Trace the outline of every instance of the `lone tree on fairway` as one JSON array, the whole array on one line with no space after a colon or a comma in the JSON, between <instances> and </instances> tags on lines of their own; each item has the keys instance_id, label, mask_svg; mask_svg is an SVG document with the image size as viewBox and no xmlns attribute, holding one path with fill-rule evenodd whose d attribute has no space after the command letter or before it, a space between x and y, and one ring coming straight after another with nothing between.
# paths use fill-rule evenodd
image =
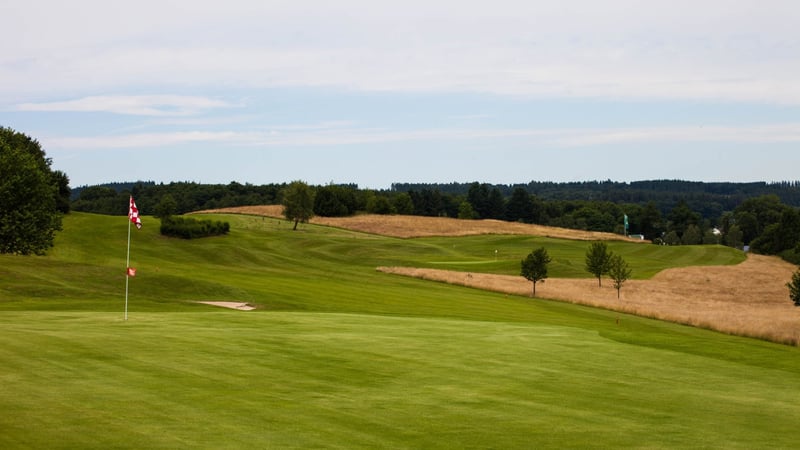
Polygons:
<instances>
[{"instance_id":1,"label":"lone tree on fairway","mask_svg":"<svg viewBox=\"0 0 800 450\"><path fill-rule=\"evenodd\" d=\"M294 221L294 225L293 230L296 230L299 222L305 223L313 217L314 213L313 211L315 198L315 192L309 185L301 181L294 181L287 186L283 193L283 203L284 209L283 213L287 220Z\"/></svg>"},{"instance_id":2,"label":"lone tree on fairway","mask_svg":"<svg viewBox=\"0 0 800 450\"><path fill-rule=\"evenodd\" d=\"M593 242L587 252L585 262L587 272L593 274L598 280L598 286L601 287L601 280L603 275L608 273L609 269L609 265L612 253L604 242Z\"/></svg>"},{"instance_id":3,"label":"lone tree on fairway","mask_svg":"<svg viewBox=\"0 0 800 450\"><path fill-rule=\"evenodd\" d=\"M787 283L786 287L787 286L789 290L791 299L795 304L795 306L800 306L800 268L793 274L791 282Z\"/></svg>"},{"instance_id":4,"label":"lone tree on fairway","mask_svg":"<svg viewBox=\"0 0 800 450\"><path fill-rule=\"evenodd\" d=\"M612 255L609 262L609 269L608 273L614 283L614 287L617 291L618 299L620 298L620 291L623 284L626 281L630 278L632 272L627 263L620 255Z\"/></svg>"},{"instance_id":5,"label":"lone tree on fairway","mask_svg":"<svg viewBox=\"0 0 800 450\"><path fill-rule=\"evenodd\" d=\"M69 212L69 179L63 172L51 170L51 159L47 158L39 143L25 134L19 133L9 128L0 127L0 253L21 254L44 254L53 244L55 232L61 229L62 213Z\"/></svg>"},{"instance_id":6,"label":"lone tree on fairway","mask_svg":"<svg viewBox=\"0 0 800 450\"><path fill-rule=\"evenodd\" d=\"M525 259L521 261L521 275L533 283L531 297L535 297L536 293L536 285L539 281L543 282L548 277L547 272L547 265L552 261L544 247L540 247L529 254Z\"/></svg>"}]
</instances>

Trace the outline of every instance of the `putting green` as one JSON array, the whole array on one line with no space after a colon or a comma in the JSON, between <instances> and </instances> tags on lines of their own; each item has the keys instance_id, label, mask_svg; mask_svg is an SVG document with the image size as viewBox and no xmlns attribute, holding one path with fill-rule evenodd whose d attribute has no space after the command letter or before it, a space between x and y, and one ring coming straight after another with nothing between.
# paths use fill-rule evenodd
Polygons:
<instances>
[{"instance_id":1,"label":"putting green","mask_svg":"<svg viewBox=\"0 0 800 450\"><path fill-rule=\"evenodd\" d=\"M569 447L668 447L783 448L794 446L799 415L797 388L800 373L776 368L627 343L579 325L530 324L344 314L296 313L255 313L212 309L203 313L138 313L125 323L118 314L77 312L11 312L0 315L0 359L3 363L0 391L0 448L145 448L190 447L213 448L492 448Z\"/></svg>"}]
</instances>

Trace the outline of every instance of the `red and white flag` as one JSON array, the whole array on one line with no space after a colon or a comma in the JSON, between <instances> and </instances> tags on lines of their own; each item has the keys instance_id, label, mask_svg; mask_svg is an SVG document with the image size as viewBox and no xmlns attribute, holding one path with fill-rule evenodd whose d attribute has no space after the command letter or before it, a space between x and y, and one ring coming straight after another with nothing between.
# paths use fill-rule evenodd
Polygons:
<instances>
[{"instance_id":1,"label":"red and white flag","mask_svg":"<svg viewBox=\"0 0 800 450\"><path fill-rule=\"evenodd\" d=\"M137 208L133 197L131 195L130 199L129 218L132 223L136 225L137 229L141 229L142 225L139 215L138 208Z\"/></svg>"},{"instance_id":2,"label":"red and white flag","mask_svg":"<svg viewBox=\"0 0 800 450\"><path fill-rule=\"evenodd\" d=\"M128 267L127 270L127 276L132 277L134 277L136 274L136 269L132 267Z\"/></svg>"}]
</instances>

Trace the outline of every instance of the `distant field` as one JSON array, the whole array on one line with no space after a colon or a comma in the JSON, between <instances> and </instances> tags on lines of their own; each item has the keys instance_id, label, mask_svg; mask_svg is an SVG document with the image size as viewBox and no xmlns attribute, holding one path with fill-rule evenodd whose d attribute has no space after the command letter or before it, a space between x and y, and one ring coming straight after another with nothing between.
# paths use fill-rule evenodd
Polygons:
<instances>
[{"instance_id":1,"label":"distant field","mask_svg":"<svg viewBox=\"0 0 800 450\"><path fill-rule=\"evenodd\" d=\"M800 349L605 310L384 274L374 270L377 266L447 267L447 262L506 275L534 245L550 245L560 264L553 264L554 277L572 278L584 243L505 235L400 239L309 224L292 233L288 222L262 217L228 215L232 230L229 236L190 241L161 238L155 218L144 216L144 229L132 232L131 263L139 271L130 284L129 321L122 321L127 218L75 213L68 216L48 257L0 257L0 448L495 448L634 447L791 448L798 442ZM646 253L659 247L613 242L614 250L647 266L649 272L696 263L730 264L737 261L726 248L711 248L699 253ZM258 307L253 311L234 311L201 304L197 301L242 301Z\"/></svg>"},{"instance_id":2,"label":"distant field","mask_svg":"<svg viewBox=\"0 0 800 450\"><path fill-rule=\"evenodd\" d=\"M523 235L580 240L613 240L642 243L643 241L611 233L595 232L495 220L460 220L443 217L434 217L366 214L347 217L313 217L310 223L338 227L368 233L401 238L410 238L440 236L447 236L451 237L492 234ZM246 214L281 218L283 209L282 205L263 205L225 208L204 213Z\"/></svg>"}]
</instances>

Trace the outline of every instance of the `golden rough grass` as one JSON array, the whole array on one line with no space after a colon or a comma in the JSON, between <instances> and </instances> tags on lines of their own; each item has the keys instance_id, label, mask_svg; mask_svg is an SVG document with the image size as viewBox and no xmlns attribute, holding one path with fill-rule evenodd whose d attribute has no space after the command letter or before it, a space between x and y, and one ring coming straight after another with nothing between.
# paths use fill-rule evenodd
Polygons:
<instances>
[{"instance_id":1,"label":"golden rough grass","mask_svg":"<svg viewBox=\"0 0 800 450\"><path fill-rule=\"evenodd\" d=\"M646 242L638 239L630 239L617 234L575 230L514 222L508 222L496 220L463 220L441 217L430 217L395 215L377 215L368 214L348 217L315 217L310 220L312 224L325 225L373 234L402 238L441 236L463 236L489 234L533 235L547 237L580 240L623 240L631 242ZM225 208L197 213L226 213L259 215L273 217L282 217L282 205L262 205Z\"/></svg>"},{"instance_id":2,"label":"golden rough grass","mask_svg":"<svg viewBox=\"0 0 800 450\"><path fill-rule=\"evenodd\" d=\"M649 280L629 280L623 286L620 300L609 279L599 288L596 279L547 279L545 283L537 285L537 296L612 310L787 344L800 346L800 309L792 305L785 287L796 267L777 258L750 254L744 263L734 266L677 268L665 270ZM315 217L311 223L344 228L369 233L404 238L435 236L461 236L481 234L520 234L582 240L625 240L622 236L608 233L586 232L549 227L491 220L461 220L449 218L406 216L363 215L343 218ZM383 267L377 269L383 272L415 277L517 295L531 295L531 283L522 277L402 267ZM247 214L282 217L282 205L268 205L228 208L202 212Z\"/></svg>"},{"instance_id":3,"label":"golden rough grass","mask_svg":"<svg viewBox=\"0 0 800 450\"><path fill-rule=\"evenodd\" d=\"M665 270L649 280L629 280L623 286L619 300L610 280L604 279L600 288L596 279L570 279L548 278L544 284L537 284L537 297L552 299L602 308L719 331L724 333L753 337L790 345L800 345L800 308L794 307L788 296L786 285L796 267L775 257L750 254L745 262L734 266L691 267ZM497 275L402 267L380 267L379 271L517 295L531 295L532 283L520 276Z\"/></svg>"}]
</instances>

